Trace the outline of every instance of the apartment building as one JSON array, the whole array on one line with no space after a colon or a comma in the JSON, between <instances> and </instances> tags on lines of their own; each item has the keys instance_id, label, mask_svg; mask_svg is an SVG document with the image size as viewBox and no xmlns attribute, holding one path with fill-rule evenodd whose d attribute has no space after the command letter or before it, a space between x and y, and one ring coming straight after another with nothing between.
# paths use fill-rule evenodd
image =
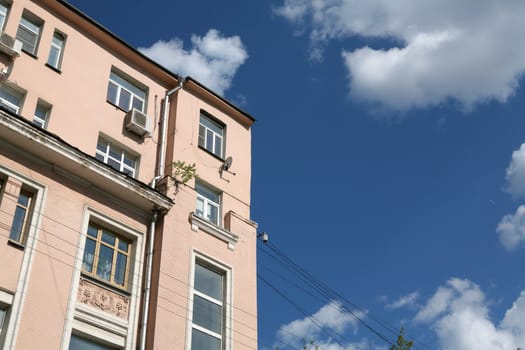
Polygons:
<instances>
[{"instance_id":1,"label":"apartment building","mask_svg":"<svg viewBox=\"0 0 525 350\"><path fill-rule=\"evenodd\" d=\"M66 2L53 0L0 0L0 223L0 349L166 349L202 350L223 349L257 349L256 239L258 226L250 219L251 137L252 117L190 77L183 78L150 60ZM190 170L186 179L177 175L181 169Z\"/></svg>"}]
</instances>

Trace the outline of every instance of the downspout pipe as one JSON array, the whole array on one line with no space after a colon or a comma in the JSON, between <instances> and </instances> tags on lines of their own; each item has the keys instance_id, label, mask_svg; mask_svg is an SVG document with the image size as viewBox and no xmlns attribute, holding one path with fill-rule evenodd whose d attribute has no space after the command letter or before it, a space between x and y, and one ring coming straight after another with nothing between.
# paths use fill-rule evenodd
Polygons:
<instances>
[{"instance_id":1,"label":"downspout pipe","mask_svg":"<svg viewBox=\"0 0 525 350\"><path fill-rule=\"evenodd\" d=\"M166 144L168 121L168 116L169 98L175 93L179 90L182 89L185 82L185 78L181 78L179 85L165 93L163 110L161 122L161 135L159 155L159 160L157 172L157 175L162 178L164 176L165 166L166 148Z\"/></svg>"},{"instance_id":2,"label":"downspout pipe","mask_svg":"<svg viewBox=\"0 0 525 350\"><path fill-rule=\"evenodd\" d=\"M149 227L149 237L146 264L146 272L142 316L142 325L140 331L140 339L139 350L146 350L146 338L149 315L149 309L151 290L151 284L153 264L154 244L155 240L156 224L159 214L157 210L154 210ZM158 180L164 177L166 150L166 141L167 137L169 98L179 90L183 88L185 78L181 78L179 85L165 93L163 111L162 110L161 124L160 147L158 155L159 159L157 174L152 180L150 184L151 188L155 189Z\"/></svg>"},{"instance_id":3,"label":"downspout pipe","mask_svg":"<svg viewBox=\"0 0 525 350\"><path fill-rule=\"evenodd\" d=\"M151 290L151 285L153 261L154 245L156 228L156 224L158 217L158 211L154 209L148 231L149 235L148 248L146 258L146 270L144 294L142 316L142 323L140 331L140 343L139 350L145 350L146 346L146 341L147 327L149 316L149 309ZM155 188L157 181L162 177L156 176L151 182L150 187Z\"/></svg>"}]
</instances>

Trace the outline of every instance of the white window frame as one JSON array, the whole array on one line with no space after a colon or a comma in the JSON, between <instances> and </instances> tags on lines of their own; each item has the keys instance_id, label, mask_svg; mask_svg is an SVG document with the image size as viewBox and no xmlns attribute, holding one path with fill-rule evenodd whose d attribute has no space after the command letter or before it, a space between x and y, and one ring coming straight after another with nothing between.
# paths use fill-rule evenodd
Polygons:
<instances>
[{"instance_id":1,"label":"white window frame","mask_svg":"<svg viewBox=\"0 0 525 350\"><path fill-rule=\"evenodd\" d=\"M11 305L13 301L13 295L0 289L0 309L4 311L3 314L0 314L0 348L2 348L3 343L8 325Z\"/></svg>"},{"instance_id":2,"label":"white window frame","mask_svg":"<svg viewBox=\"0 0 525 350\"><path fill-rule=\"evenodd\" d=\"M190 289L189 293L190 297L188 311L188 328L187 339L189 339L185 350L192 350L192 335L193 329L197 330L221 340L221 350L226 350L231 349L231 338L232 317L233 319L232 310L232 271L231 267L215 259L209 257L197 251L193 251L189 285ZM195 294L205 299L222 306L222 334L218 334L201 326L193 323L193 305ZM212 271L222 274L223 278L223 300L219 301L199 291L194 288L196 265L200 265Z\"/></svg>"},{"instance_id":3,"label":"white window frame","mask_svg":"<svg viewBox=\"0 0 525 350\"><path fill-rule=\"evenodd\" d=\"M133 108L135 108L142 112L146 111L147 90L141 86L125 76L125 75L114 70L111 70L108 85L107 97L107 101L116 106L128 112ZM120 102L123 90L130 95L130 100L128 106L122 106ZM111 84L116 88L116 97L115 101L111 100L109 94ZM139 100L142 104L142 108L137 108L134 104L134 99Z\"/></svg>"},{"instance_id":4,"label":"white window frame","mask_svg":"<svg viewBox=\"0 0 525 350\"><path fill-rule=\"evenodd\" d=\"M0 105L2 105L16 114L20 114L20 110L21 110L25 95L25 93L13 88L9 85L1 84L0 89L4 92L0 94L1 95L4 93L17 102L18 104L14 103L7 99L2 96L0 96Z\"/></svg>"},{"instance_id":5,"label":"white window frame","mask_svg":"<svg viewBox=\"0 0 525 350\"><path fill-rule=\"evenodd\" d=\"M43 20L34 15L30 12L24 11L20 20L17 32L16 38L23 43L22 50L32 55L36 56L43 27ZM19 37L19 30L25 31L29 33L34 35L34 41L35 42L31 43ZM32 51L26 46L32 46Z\"/></svg>"},{"instance_id":6,"label":"white window frame","mask_svg":"<svg viewBox=\"0 0 525 350\"><path fill-rule=\"evenodd\" d=\"M113 167L109 162L113 161L119 164L119 168L115 170L117 170L127 174L132 177L136 178L138 173L138 169L140 156L139 156L134 153L127 150L123 147L116 143L111 141L107 138L100 135L97 143L96 158ZM112 146L115 153L119 153L120 157L116 158L110 155L111 150L112 152ZM134 161L135 165L134 167L131 166L124 161L127 159Z\"/></svg>"},{"instance_id":7,"label":"white window frame","mask_svg":"<svg viewBox=\"0 0 525 350\"><path fill-rule=\"evenodd\" d=\"M33 209L30 216L27 220L28 229L26 233L25 246L21 267L19 273L20 276L25 276L25 278L19 278L16 288L16 294L12 295L12 302L4 302L2 299L2 291L0 291L0 302L10 305L9 316L9 321L7 327L4 331L4 349L15 349L18 332L21 321L21 311L23 307L23 296L26 295L30 280L30 271L34 256L36 251L35 246L39 238L40 227L42 218L43 206L46 196L46 187L36 182L32 179L16 173L5 167L0 164L0 173L4 180L11 177L22 183L23 188L30 188L33 194Z\"/></svg>"},{"instance_id":8,"label":"white window frame","mask_svg":"<svg viewBox=\"0 0 525 350\"><path fill-rule=\"evenodd\" d=\"M221 221L222 214L222 196L221 192L214 189L200 181L196 179L195 186L195 190L197 194L197 200L195 214L200 217L220 227L222 220ZM210 207L215 208L217 213L217 218L215 219L209 217L211 213ZM206 196L206 191L211 195L217 196L219 202L217 202ZM200 205L203 209L198 209ZM201 211L203 213L198 213Z\"/></svg>"},{"instance_id":9,"label":"white window frame","mask_svg":"<svg viewBox=\"0 0 525 350\"><path fill-rule=\"evenodd\" d=\"M65 44L66 36L59 31L55 31L52 38L47 63L50 66L58 70L61 66L62 62L62 58ZM58 52L55 58L54 57L55 62L52 62L52 53L54 49ZM55 39L59 41L55 43Z\"/></svg>"},{"instance_id":10,"label":"white window frame","mask_svg":"<svg viewBox=\"0 0 525 350\"><path fill-rule=\"evenodd\" d=\"M41 100L38 100L33 117L33 124L34 124L44 129L46 129L51 111L52 108L50 104L46 103ZM44 113L44 117L38 114L42 112Z\"/></svg>"},{"instance_id":11,"label":"white window frame","mask_svg":"<svg viewBox=\"0 0 525 350\"><path fill-rule=\"evenodd\" d=\"M201 112L199 123L199 141L198 143L200 147L209 152L222 159L224 157L224 153L225 125L218 122L214 120L205 114ZM217 148L217 142L221 142L218 150ZM215 128L216 130L211 129ZM216 131L219 130L220 132Z\"/></svg>"},{"instance_id":12,"label":"white window frame","mask_svg":"<svg viewBox=\"0 0 525 350\"><path fill-rule=\"evenodd\" d=\"M93 208L86 206L84 210L84 217L81 232L87 232L89 224L92 222L108 228L119 235L130 240L132 245L130 255L129 278L129 287L128 291L130 298L128 320L123 320L81 303L77 299L78 287L82 276L88 279L82 272L82 266L87 234L82 234L80 238L74 268L77 273L73 277L69 298L68 309L64 326L61 350L68 350L72 333L82 337L91 338L118 349L135 350L138 332L138 320L142 282L142 256L144 255L145 245L144 233Z\"/></svg>"}]
</instances>

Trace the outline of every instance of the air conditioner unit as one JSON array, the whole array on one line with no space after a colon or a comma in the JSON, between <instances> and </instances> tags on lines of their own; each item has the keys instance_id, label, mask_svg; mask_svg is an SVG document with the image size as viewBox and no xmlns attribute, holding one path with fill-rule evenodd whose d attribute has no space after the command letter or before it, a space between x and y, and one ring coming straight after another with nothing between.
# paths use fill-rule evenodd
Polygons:
<instances>
[{"instance_id":1,"label":"air conditioner unit","mask_svg":"<svg viewBox=\"0 0 525 350\"><path fill-rule=\"evenodd\" d=\"M134 108L128 112L125 118L125 126L127 130L132 132L140 136L149 136L152 131L152 119L142 112Z\"/></svg>"},{"instance_id":2,"label":"air conditioner unit","mask_svg":"<svg viewBox=\"0 0 525 350\"><path fill-rule=\"evenodd\" d=\"M20 54L22 47L23 43L19 40L11 36L4 32L0 32L0 50L5 53L12 57L17 56Z\"/></svg>"}]
</instances>

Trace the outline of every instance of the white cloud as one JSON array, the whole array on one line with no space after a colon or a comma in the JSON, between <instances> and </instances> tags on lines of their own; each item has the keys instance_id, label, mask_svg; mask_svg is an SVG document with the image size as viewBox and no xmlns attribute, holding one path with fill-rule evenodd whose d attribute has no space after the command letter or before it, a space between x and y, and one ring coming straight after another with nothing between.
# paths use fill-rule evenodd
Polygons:
<instances>
[{"instance_id":1,"label":"white cloud","mask_svg":"<svg viewBox=\"0 0 525 350\"><path fill-rule=\"evenodd\" d=\"M190 50L185 50L182 40L175 38L168 41L158 41L149 47L143 48L139 48L139 51L174 72L183 76L190 76L202 83L218 94L223 95L226 90L230 88L232 81L240 66L245 62L248 57L247 52L239 36L225 37L218 30L210 29L204 37L200 37L196 35L192 35L191 40L192 46Z\"/></svg>"},{"instance_id":2,"label":"white cloud","mask_svg":"<svg viewBox=\"0 0 525 350\"><path fill-rule=\"evenodd\" d=\"M443 349L466 350L502 350L515 349L524 344L525 338L525 292L522 293L513 305L506 313L501 323L497 324L490 319L488 305L490 304L486 299L484 294L477 285L468 280L464 280L455 278L448 281L445 286L440 287L416 316L416 321L427 323L433 328Z\"/></svg>"},{"instance_id":3,"label":"white cloud","mask_svg":"<svg viewBox=\"0 0 525 350\"><path fill-rule=\"evenodd\" d=\"M496 230L499 235L500 241L507 250L513 250L517 248L521 243L525 242L525 205L520 205L514 214L505 215L499 223Z\"/></svg>"},{"instance_id":4,"label":"white cloud","mask_svg":"<svg viewBox=\"0 0 525 350\"><path fill-rule=\"evenodd\" d=\"M525 2L518 0L495 1L419 0L284 0L283 5L274 11L294 24L309 27L311 43L311 57L322 58L323 48L328 41L356 36L388 39L397 46L385 50L363 47L351 51L343 50L342 56L349 75L351 96L384 107L401 111L413 108L439 105L449 101L457 101L467 110L480 103L492 100L504 102L511 97L518 86L519 78L525 70L525 46L518 45L525 30Z\"/></svg>"},{"instance_id":5,"label":"white cloud","mask_svg":"<svg viewBox=\"0 0 525 350\"><path fill-rule=\"evenodd\" d=\"M519 149L513 152L511 161L506 171L506 176L507 184L506 191L514 197L525 197L525 144L522 144Z\"/></svg>"},{"instance_id":6,"label":"white cloud","mask_svg":"<svg viewBox=\"0 0 525 350\"><path fill-rule=\"evenodd\" d=\"M355 318L349 313L345 311L340 302L336 301L332 301L310 316L302 319L298 319L280 327L277 334L278 344L283 344L297 348L303 348L303 341L307 342L312 341L325 350L338 350L340 349L353 350L355 345L351 344L344 345L344 347L330 339L322 339L322 329L326 330L332 334L342 334L349 328L355 329L357 322ZM361 311L358 316L364 316Z\"/></svg>"},{"instance_id":7,"label":"white cloud","mask_svg":"<svg viewBox=\"0 0 525 350\"><path fill-rule=\"evenodd\" d=\"M386 305L385 307L390 310L397 309L405 307L410 307L414 306L419 298L420 297L419 292L416 291L403 296L402 296L398 299L392 303Z\"/></svg>"}]
</instances>

